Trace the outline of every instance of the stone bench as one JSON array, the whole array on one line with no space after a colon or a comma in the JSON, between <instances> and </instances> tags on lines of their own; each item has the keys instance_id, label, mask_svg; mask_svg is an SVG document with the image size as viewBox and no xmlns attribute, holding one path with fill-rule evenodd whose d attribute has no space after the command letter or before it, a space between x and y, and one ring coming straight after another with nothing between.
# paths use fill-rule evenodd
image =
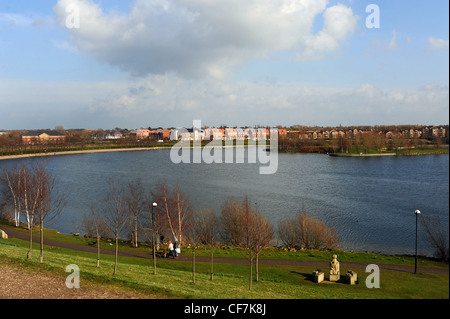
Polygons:
<instances>
[{"instance_id":1,"label":"stone bench","mask_svg":"<svg viewBox=\"0 0 450 319\"><path fill-rule=\"evenodd\" d=\"M357 280L357 273L351 270L348 270L345 276L345 282L351 285L355 285Z\"/></svg>"},{"instance_id":2,"label":"stone bench","mask_svg":"<svg viewBox=\"0 0 450 319\"><path fill-rule=\"evenodd\" d=\"M313 272L314 281L315 283L319 283L323 281L324 281L324 273L319 270L317 270Z\"/></svg>"}]
</instances>

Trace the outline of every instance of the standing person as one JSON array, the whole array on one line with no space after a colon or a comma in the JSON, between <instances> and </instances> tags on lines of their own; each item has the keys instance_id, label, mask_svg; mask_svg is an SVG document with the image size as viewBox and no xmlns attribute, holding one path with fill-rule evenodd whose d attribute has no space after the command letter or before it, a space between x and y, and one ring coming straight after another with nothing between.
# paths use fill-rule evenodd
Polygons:
<instances>
[{"instance_id":1,"label":"standing person","mask_svg":"<svg viewBox=\"0 0 450 319\"><path fill-rule=\"evenodd\" d=\"M163 234L160 234L160 238L161 244L164 244L164 238L165 238Z\"/></svg>"},{"instance_id":2,"label":"standing person","mask_svg":"<svg viewBox=\"0 0 450 319\"><path fill-rule=\"evenodd\" d=\"M171 254L173 258L175 258L174 247L174 246L171 241L169 241L169 245L168 248L170 252L170 254Z\"/></svg>"},{"instance_id":3,"label":"standing person","mask_svg":"<svg viewBox=\"0 0 450 319\"><path fill-rule=\"evenodd\" d=\"M175 257L178 257L178 254L181 252L178 240L175 238L175 246L174 244L175 248Z\"/></svg>"}]
</instances>

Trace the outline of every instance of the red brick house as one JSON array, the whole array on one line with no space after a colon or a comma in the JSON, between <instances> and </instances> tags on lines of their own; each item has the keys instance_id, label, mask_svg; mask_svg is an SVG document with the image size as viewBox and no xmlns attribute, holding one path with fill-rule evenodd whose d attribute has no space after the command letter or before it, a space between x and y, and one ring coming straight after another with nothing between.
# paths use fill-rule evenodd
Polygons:
<instances>
[{"instance_id":1,"label":"red brick house","mask_svg":"<svg viewBox=\"0 0 450 319\"><path fill-rule=\"evenodd\" d=\"M30 131L28 132L23 134L22 137L22 143L31 145L38 144L64 144L66 141L66 136L63 134L59 132L55 131Z\"/></svg>"}]
</instances>

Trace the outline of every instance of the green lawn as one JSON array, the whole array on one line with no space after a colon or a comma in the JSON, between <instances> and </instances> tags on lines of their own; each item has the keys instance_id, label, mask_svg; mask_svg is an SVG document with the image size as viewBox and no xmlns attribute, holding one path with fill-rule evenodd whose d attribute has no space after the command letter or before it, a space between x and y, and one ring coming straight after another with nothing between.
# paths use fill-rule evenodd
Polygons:
<instances>
[{"instance_id":1,"label":"green lawn","mask_svg":"<svg viewBox=\"0 0 450 319\"><path fill-rule=\"evenodd\" d=\"M341 262L355 262L404 265L414 265L414 256L385 255L373 253L366 253L337 250L330 251L316 250L306 250L290 251L273 247L269 247L260 253L260 259L300 260L306 260L329 261L333 254L337 254ZM91 238L86 238L63 234L55 230L49 229L45 229L44 233L45 239L74 244L89 246L95 246L96 240ZM215 247L214 254L215 257L233 258L247 258L247 252L244 248L233 246L227 246L223 245ZM137 248L132 248L129 242L125 241L121 241L119 245L120 251L139 252L145 252L150 254L152 249L150 244L142 244ZM443 264L432 259L424 257L419 257L419 265L429 267L442 267ZM24 225L20 228L15 228L12 223L0 219L0 225L6 230L10 227L16 231L20 231L26 234L29 234ZM211 255L209 246L199 245L196 250L196 255L208 257ZM114 250L114 243L110 241L101 240L101 249ZM183 255L191 256L192 250L189 245L182 247L183 251ZM167 244L161 247L161 249L167 249ZM38 231L36 228L34 235L38 236Z\"/></svg>"},{"instance_id":2,"label":"green lawn","mask_svg":"<svg viewBox=\"0 0 450 319\"><path fill-rule=\"evenodd\" d=\"M335 155L346 156L372 155L392 154L399 155L411 155L444 154L449 154L449 147L421 147L409 148L394 150L388 150L380 151L373 149L368 150L363 147L356 149L355 145L352 145L351 149L350 149L349 153L335 153Z\"/></svg>"},{"instance_id":3,"label":"green lawn","mask_svg":"<svg viewBox=\"0 0 450 319\"><path fill-rule=\"evenodd\" d=\"M366 274L364 269L352 269L358 273L359 281L357 285L352 286L341 283L317 284L313 283L311 276L314 267L273 266L260 266L260 282L254 282L252 291L248 290L249 276L249 266L245 264L216 263L214 280L210 281L209 271L210 267L209 263L196 263L196 285L192 284L192 263L175 260L157 260L157 275L153 275L153 263L152 259L119 257L118 274L112 277L114 256L102 255L100 268L96 268L96 254L86 253L47 246L44 252L44 264L39 264L39 250L36 242L32 261L25 260L29 243L16 239L0 240L0 270L2 263L13 263L20 267L26 267L34 271L46 271L62 277L66 276L65 267L71 263L80 266L82 285L111 285L128 289L135 289L140 292L165 298L222 299L236 298L243 299L308 299L341 298L346 299L399 298L438 299L449 299L449 275L421 274L414 275L408 272L381 270L380 277L381 289L368 289L365 285ZM184 253L190 251L184 248Z\"/></svg>"}]
</instances>

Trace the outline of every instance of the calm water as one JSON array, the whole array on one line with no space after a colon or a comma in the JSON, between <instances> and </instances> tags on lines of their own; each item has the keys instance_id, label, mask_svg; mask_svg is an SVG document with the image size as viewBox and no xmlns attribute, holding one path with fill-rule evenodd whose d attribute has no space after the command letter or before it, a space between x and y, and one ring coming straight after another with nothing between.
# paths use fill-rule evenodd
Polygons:
<instances>
[{"instance_id":1,"label":"calm water","mask_svg":"<svg viewBox=\"0 0 450 319\"><path fill-rule=\"evenodd\" d=\"M49 159L48 166L58 181L58 185L70 191L65 214L52 227L65 233L82 232L79 224L82 214L89 210L89 205L101 201L107 190L107 179L113 175L124 182L140 177L146 189L151 190L161 178L180 184L183 190L190 198L195 208L210 207L218 213L225 200L231 196L241 198L246 195L276 226L281 218L293 215L304 208L312 215L334 227L342 240L342 248L348 250L381 252L391 254L414 254L415 220L414 210L420 209L423 215L439 216L448 230L449 218L449 157L445 155L363 158L341 158L315 154L279 154L279 171L273 175L260 175L258 164L174 164L170 161L169 150L153 150L151 151L102 153L62 156L56 156ZM419 239L419 254L431 253L424 241ZM15 161L0 161L0 167L13 165Z\"/></svg>"}]
</instances>

